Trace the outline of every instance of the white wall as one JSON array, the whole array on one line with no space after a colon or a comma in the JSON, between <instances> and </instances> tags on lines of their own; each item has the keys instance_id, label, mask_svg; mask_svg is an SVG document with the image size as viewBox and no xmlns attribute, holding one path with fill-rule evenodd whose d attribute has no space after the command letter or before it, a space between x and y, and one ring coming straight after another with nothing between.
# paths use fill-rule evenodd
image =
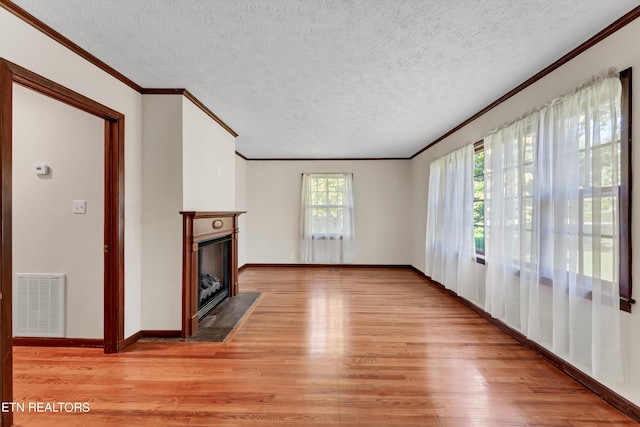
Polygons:
<instances>
[{"instance_id":1,"label":"white wall","mask_svg":"<svg viewBox=\"0 0 640 427\"><path fill-rule=\"evenodd\" d=\"M143 95L143 195L142 202L143 250L142 263L143 279L142 330L180 330L182 326L182 220L181 210L216 211L234 210L236 194L235 138L183 95Z\"/></svg>"},{"instance_id":2,"label":"white wall","mask_svg":"<svg viewBox=\"0 0 640 427\"><path fill-rule=\"evenodd\" d=\"M179 213L182 208L182 191L183 187L182 168L182 136L183 128L182 117L183 95L143 95L143 161L142 165L143 187L142 239L143 243L142 268L143 285L142 292L144 296L142 303L142 330L181 330L182 270L182 218Z\"/></svg>"},{"instance_id":3,"label":"white wall","mask_svg":"<svg viewBox=\"0 0 640 427\"><path fill-rule=\"evenodd\" d=\"M13 273L61 273L66 275L66 293L65 338L103 338L104 278L104 120L81 111L18 85L14 84L13 103L13 201ZM86 200L86 214L72 214L72 200ZM32 167L39 163L47 163L51 173L41 176L33 174Z\"/></svg>"},{"instance_id":4,"label":"white wall","mask_svg":"<svg viewBox=\"0 0 640 427\"><path fill-rule=\"evenodd\" d=\"M235 138L222 127L186 98L183 99L183 210L206 211L232 211L235 207Z\"/></svg>"},{"instance_id":5,"label":"white wall","mask_svg":"<svg viewBox=\"0 0 640 427\"><path fill-rule=\"evenodd\" d=\"M247 211L247 161L239 156L236 155L236 193L235 197L236 205L235 211ZM238 266L241 267L247 263L247 224L250 213L248 212L238 217L238 226L239 230L238 235Z\"/></svg>"},{"instance_id":6,"label":"white wall","mask_svg":"<svg viewBox=\"0 0 640 427\"><path fill-rule=\"evenodd\" d=\"M142 137L141 132L141 95L122 83L0 7L0 57L4 58L84 95L126 115L125 126L125 301L125 337L130 336L141 328L141 158Z\"/></svg>"},{"instance_id":7,"label":"white wall","mask_svg":"<svg viewBox=\"0 0 640 427\"><path fill-rule=\"evenodd\" d=\"M636 20L521 92L480 117L415 158L412 162L414 185L414 209L413 228L419 240L415 247L414 266L424 271L425 228L427 212L428 167L431 161L468 143L472 143L479 140L492 129L554 98L573 90L594 75L604 71L613 66L621 70L633 66L635 73L635 81L631 84L637 88L640 81L640 52L636 42L640 37L640 20ZM640 340L636 339L640 332L640 307L633 307L633 314L622 313L625 332L624 336L625 368L627 380L622 384L604 384L637 405L640 405ZM633 138L640 138L640 90L634 90L632 102L635 106L632 119L633 125ZM640 227L634 213L632 221L632 247L640 242ZM634 176L632 199L640 201L640 174L635 172ZM632 167L636 172L640 170L640 150L632 149ZM635 250L632 259L632 270L637 275L640 270L640 252ZM636 286L635 294L636 300L640 288ZM634 281L638 284L638 276Z\"/></svg>"},{"instance_id":8,"label":"white wall","mask_svg":"<svg viewBox=\"0 0 640 427\"><path fill-rule=\"evenodd\" d=\"M410 204L412 180L409 161L403 160L377 160L373 161L247 161L247 198L248 222L247 263L298 263L298 253L301 176L302 172L354 172L355 227L356 239L354 264L410 264L412 259L413 237L409 226L412 217L407 208Z\"/></svg>"}]
</instances>

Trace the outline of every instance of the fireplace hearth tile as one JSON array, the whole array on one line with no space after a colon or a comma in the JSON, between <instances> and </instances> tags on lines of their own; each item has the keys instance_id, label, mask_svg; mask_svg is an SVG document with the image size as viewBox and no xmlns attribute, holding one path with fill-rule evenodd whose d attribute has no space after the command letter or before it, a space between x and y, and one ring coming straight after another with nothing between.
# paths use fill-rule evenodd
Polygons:
<instances>
[{"instance_id":1,"label":"fireplace hearth tile","mask_svg":"<svg viewBox=\"0 0 640 427\"><path fill-rule=\"evenodd\" d=\"M263 293L257 292L240 292L236 296L228 298L218 306L200 322L198 330L195 335L185 339L181 338L143 338L139 341L177 341L200 342L224 342L236 331L241 323L252 310L260 298Z\"/></svg>"},{"instance_id":2,"label":"fireplace hearth tile","mask_svg":"<svg viewBox=\"0 0 640 427\"><path fill-rule=\"evenodd\" d=\"M234 297L228 298L217 307L201 321L197 333L191 337L187 338L187 341L224 342L227 338L239 324L256 303L262 294L258 292L242 292Z\"/></svg>"}]
</instances>

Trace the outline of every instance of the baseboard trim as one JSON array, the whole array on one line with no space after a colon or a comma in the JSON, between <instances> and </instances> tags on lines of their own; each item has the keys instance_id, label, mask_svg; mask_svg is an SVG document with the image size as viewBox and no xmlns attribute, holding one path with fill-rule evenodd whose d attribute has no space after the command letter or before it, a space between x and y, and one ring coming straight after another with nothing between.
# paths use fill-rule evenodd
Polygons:
<instances>
[{"instance_id":1,"label":"baseboard trim","mask_svg":"<svg viewBox=\"0 0 640 427\"><path fill-rule=\"evenodd\" d=\"M182 335L182 330L141 330L141 338L180 338Z\"/></svg>"},{"instance_id":2,"label":"baseboard trim","mask_svg":"<svg viewBox=\"0 0 640 427\"><path fill-rule=\"evenodd\" d=\"M591 377L539 344L529 339L524 335L503 322L493 317L487 312L480 307L461 297L454 292L446 288L440 283L433 280L428 276L416 268L412 266L409 268L430 284L472 310L477 314L526 347L537 353L541 357L577 382L620 411L632 418L637 422L640 422L640 407L631 402Z\"/></svg>"},{"instance_id":3,"label":"baseboard trim","mask_svg":"<svg viewBox=\"0 0 640 427\"><path fill-rule=\"evenodd\" d=\"M129 337L120 342L119 348L118 351L120 352L124 351L130 347L137 342L140 338L142 334L142 331L138 331Z\"/></svg>"},{"instance_id":4,"label":"baseboard trim","mask_svg":"<svg viewBox=\"0 0 640 427\"><path fill-rule=\"evenodd\" d=\"M53 347L71 347L94 348L104 348L104 339L70 338L59 338L37 337L12 337L12 346L30 346Z\"/></svg>"},{"instance_id":5,"label":"baseboard trim","mask_svg":"<svg viewBox=\"0 0 640 427\"><path fill-rule=\"evenodd\" d=\"M344 269L353 268L385 268L408 269L413 269L412 265L402 264L317 264L295 263L247 263L240 268L243 270L250 267L271 268L346 268Z\"/></svg>"},{"instance_id":6,"label":"baseboard trim","mask_svg":"<svg viewBox=\"0 0 640 427\"><path fill-rule=\"evenodd\" d=\"M122 342L120 347L120 351L123 351L127 349L137 342L142 338L180 338L182 333L180 330L141 330L126 339Z\"/></svg>"}]
</instances>

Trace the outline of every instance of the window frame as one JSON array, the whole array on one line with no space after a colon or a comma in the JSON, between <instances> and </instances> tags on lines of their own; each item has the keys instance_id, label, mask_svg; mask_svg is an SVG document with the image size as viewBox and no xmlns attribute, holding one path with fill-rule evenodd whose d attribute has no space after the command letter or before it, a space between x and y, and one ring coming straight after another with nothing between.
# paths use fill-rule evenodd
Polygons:
<instances>
[{"instance_id":1,"label":"window frame","mask_svg":"<svg viewBox=\"0 0 640 427\"><path fill-rule=\"evenodd\" d=\"M631 243L631 216L632 202L631 198L632 180L632 158L631 154L632 144L632 68L627 68L619 73L622 87L621 102L621 179L619 191L619 202L620 228L619 245L620 269L619 276L620 298L620 309L627 312L631 312L631 306L636 301L632 298Z\"/></svg>"}]
</instances>

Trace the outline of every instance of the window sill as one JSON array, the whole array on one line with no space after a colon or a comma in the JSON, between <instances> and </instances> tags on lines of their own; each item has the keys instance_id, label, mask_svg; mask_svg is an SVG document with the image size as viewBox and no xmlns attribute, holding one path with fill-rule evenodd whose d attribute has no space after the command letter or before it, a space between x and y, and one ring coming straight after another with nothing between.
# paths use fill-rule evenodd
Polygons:
<instances>
[{"instance_id":1,"label":"window sill","mask_svg":"<svg viewBox=\"0 0 640 427\"><path fill-rule=\"evenodd\" d=\"M620 310L626 312L631 313L631 306L635 303L635 299L619 296L619 306ZM587 288L582 288L578 290L580 296L592 301L592 291ZM553 287L553 281L550 277L542 276L539 279L539 283L545 286ZM522 272L517 271L516 276L520 276ZM584 278L587 276L581 276Z\"/></svg>"},{"instance_id":2,"label":"window sill","mask_svg":"<svg viewBox=\"0 0 640 427\"><path fill-rule=\"evenodd\" d=\"M339 235L312 235L311 238L313 240L343 240L343 236Z\"/></svg>"}]
</instances>

